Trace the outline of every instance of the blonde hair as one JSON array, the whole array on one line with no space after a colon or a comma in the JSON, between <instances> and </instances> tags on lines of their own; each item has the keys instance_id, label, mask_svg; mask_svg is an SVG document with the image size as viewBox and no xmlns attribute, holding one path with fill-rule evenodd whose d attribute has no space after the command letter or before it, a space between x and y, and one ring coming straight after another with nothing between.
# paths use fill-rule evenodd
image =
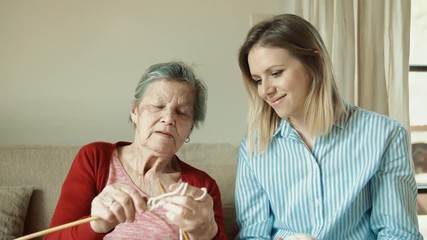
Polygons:
<instances>
[{"instance_id":1,"label":"blonde hair","mask_svg":"<svg viewBox=\"0 0 427 240\"><path fill-rule=\"evenodd\" d=\"M239 65L243 76L244 84L249 95L250 101L247 122L247 140L248 148L251 153L260 153L266 149L278 127L280 117L275 112L258 94L256 82L252 79L248 61L248 55L250 50L255 46L283 48L300 61L312 77L311 88L305 103L304 115L312 137L317 137L327 133L331 128L336 119L346 113L343 100L335 83L332 64L326 48L320 35L314 26L304 19L296 15L290 14L282 14L265 21L259 23L251 28L244 43L239 50Z\"/></svg>"}]
</instances>

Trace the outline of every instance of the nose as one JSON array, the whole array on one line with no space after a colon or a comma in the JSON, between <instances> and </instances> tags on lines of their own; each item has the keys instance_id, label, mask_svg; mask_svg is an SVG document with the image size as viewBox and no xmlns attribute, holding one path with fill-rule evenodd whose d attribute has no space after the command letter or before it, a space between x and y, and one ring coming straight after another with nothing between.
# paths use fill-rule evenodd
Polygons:
<instances>
[{"instance_id":1,"label":"nose","mask_svg":"<svg viewBox=\"0 0 427 240\"><path fill-rule=\"evenodd\" d=\"M267 79L265 81L264 79L260 85L258 85L258 91L259 95L263 98L265 98L274 93L275 89L271 82Z\"/></svg>"},{"instance_id":2,"label":"nose","mask_svg":"<svg viewBox=\"0 0 427 240\"><path fill-rule=\"evenodd\" d=\"M175 115L174 111L173 111L170 109L165 109L164 113L162 117L161 122L166 124L167 125L175 125Z\"/></svg>"}]
</instances>

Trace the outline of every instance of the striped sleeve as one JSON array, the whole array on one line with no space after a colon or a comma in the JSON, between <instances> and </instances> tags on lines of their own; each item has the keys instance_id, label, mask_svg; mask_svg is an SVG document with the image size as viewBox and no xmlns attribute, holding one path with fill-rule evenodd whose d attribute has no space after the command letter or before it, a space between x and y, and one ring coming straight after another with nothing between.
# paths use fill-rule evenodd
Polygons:
<instances>
[{"instance_id":1,"label":"striped sleeve","mask_svg":"<svg viewBox=\"0 0 427 240\"><path fill-rule=\"evenodd\" d=\"M236 213L237 222L239 229L239 234L237 239L271 239L270 235L273 222L272 215L270 211L269 201L267 196L262 187L256 179L252 170L248 164L248 159L245 141L242 141L239 152L237 173L236 178L236 195L235 193Z\"/></svg>"},{"instance_id":2,"label":"striped sleeve","mask_svg":"<svg viewBox=\"0 0 427 240\"><path fill-rule=\"evenodd\" d=\"M408 137L405 129L401 126L397 126L391 133L387 140L385 147L385 151L379 169L372 179L371 184L371 191L373 202L371 221L371 228L377 235L378 239L393 239L397 237L400 239L418 239L419 235L416 214L416 188L408 145Z\"/></svg>"}]
</instances>

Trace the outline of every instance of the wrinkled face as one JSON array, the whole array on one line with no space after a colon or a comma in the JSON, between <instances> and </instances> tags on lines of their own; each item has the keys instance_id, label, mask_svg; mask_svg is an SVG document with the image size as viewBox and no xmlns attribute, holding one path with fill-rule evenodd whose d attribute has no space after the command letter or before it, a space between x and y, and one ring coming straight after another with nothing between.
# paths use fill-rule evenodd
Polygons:
<instances>
[{"instance_id":1,"label":"wrinkled face","mask_svg":"<svg viewBox=\"0 0 427 240\"><path fill-rule=\"evenodd\" d=\"M309 93L312 80L310 75L302 64L286 50L282 48L256 46L250 50L248 57L248 61L252 78L256 82L259 96L269 104L281 118L288 118L302 121L304 114L304 104Z\"/></svg>"},{"instance_id":2,"label":"wrinkled face","mask_svg":"<svg viewBox=\"0 0 427 240\"><path fill-rule=\"evenodd\" d=\"M132 110L131 117L136 124L135 137L135 143L140 144L161 154L173 154L177 152L191 132L193 127L194 119L193 107L195 101L193 88L185 82L170 80L160 79L153 82L148 88L138 107Z\"/></svg>"}]
</instances>

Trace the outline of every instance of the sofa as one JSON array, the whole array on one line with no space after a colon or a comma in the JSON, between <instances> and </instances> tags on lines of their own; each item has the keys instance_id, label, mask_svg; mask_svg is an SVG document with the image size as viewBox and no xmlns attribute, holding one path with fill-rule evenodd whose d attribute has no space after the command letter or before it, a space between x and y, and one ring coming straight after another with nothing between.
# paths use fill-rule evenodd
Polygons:
<instances>
[{"instance_id":1,"label":"sofa","mask_svg":"<svg viewBox=\"0 0 427 240\"><path fill-rule=\"evenodd\" d=\"M36 232L48 228L55 207L60 193L62 184L67 174L74 157L81 146L2 146L0 150L0 239L8 239ZM222 143L216 144L189 143L183 145L177 155L184 161L206 172L217 181L221 192L226 231L229 239L233 239L235 235L234 230L235 223L234 194L236 167L238 147L231 144ZM41 236L35 239L42 239Z\"/></svg>"},{"instance_id":2,"label":"sofa","mask_svg":"<svg viewBox=\"0 0 427 240\"><path fill-rule=\"evenodd\" d=\"M0 150L0 240L9 239L15 237L32 233L48 228L49 223L58 199L63 181L67 174L72 161L81 146L2 146ZM235 223L234 194L236 167L238 147L234 145L222 143L218 144L206 144L190 143L184 144L178 154L181 159L207 172L216 180L220 188L227 234L229 239L234 239L235 235L234 227ZM427 240L427 215L419 215L419 221L420 229ZM426 201L420 195L418 201ZM8 236L3 235L8 232Z\"/></svg>"}]
</instances>

